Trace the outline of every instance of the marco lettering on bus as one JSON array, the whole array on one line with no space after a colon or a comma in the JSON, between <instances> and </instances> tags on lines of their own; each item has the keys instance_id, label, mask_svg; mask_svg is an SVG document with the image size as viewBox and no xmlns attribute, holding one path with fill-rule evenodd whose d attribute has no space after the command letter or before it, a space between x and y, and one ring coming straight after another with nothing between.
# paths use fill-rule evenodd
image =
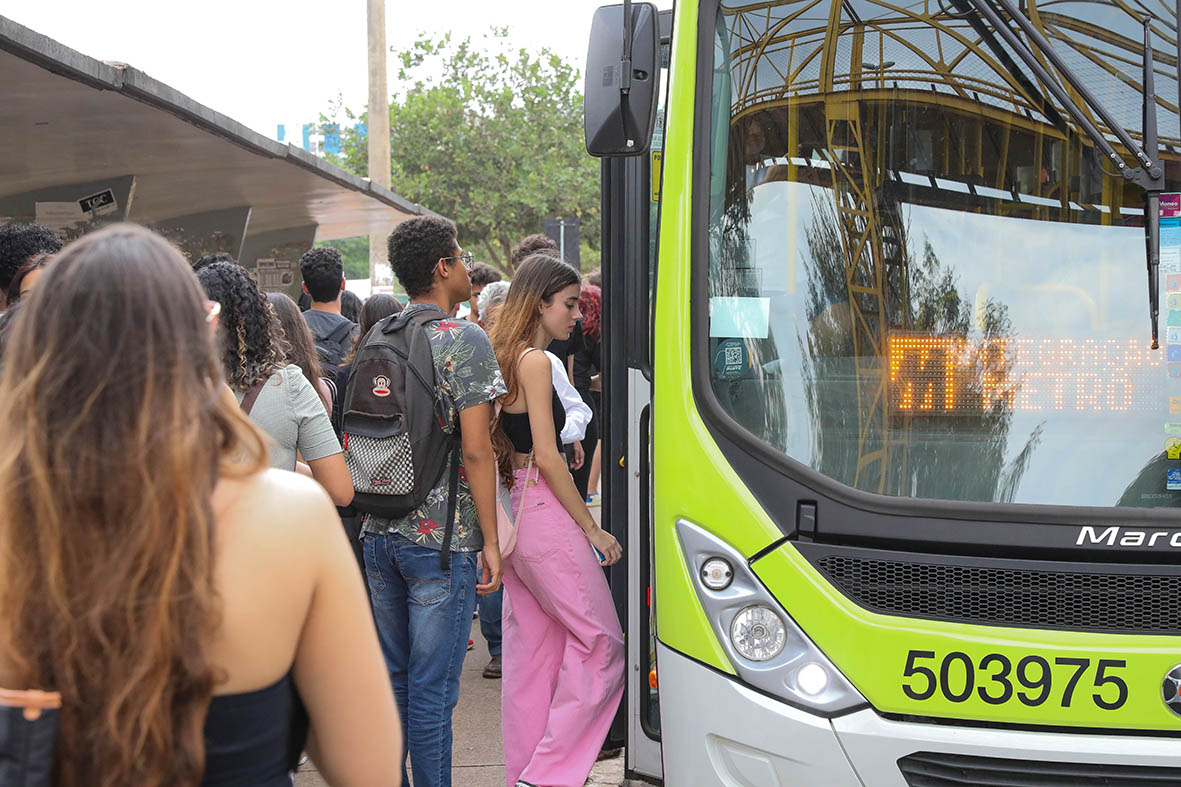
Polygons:
<instances>
[{"instance_id":1,"label":"marco lettering on bus","mask_svg":"<svg viewBox=\"0 0 1181 787\"><path fill-rule=\"evenodd\" d=\"M1128 547L1156 547L1159 541L1170 548L1181 549L1181 531L1156 530L1152 531L1124 528L1117 526L1110 526L1102 530L1091 526L1082 526L1076 540L1076 546L1093 545Z\"/></svg>"}]
</instances>

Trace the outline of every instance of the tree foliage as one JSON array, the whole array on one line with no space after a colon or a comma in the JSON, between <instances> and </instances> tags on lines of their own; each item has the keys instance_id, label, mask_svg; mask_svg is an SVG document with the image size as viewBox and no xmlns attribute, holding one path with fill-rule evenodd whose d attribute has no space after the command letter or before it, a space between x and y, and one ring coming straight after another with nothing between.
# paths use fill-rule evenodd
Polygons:
<instances>
[{"instance_id":1,"label":"tree foliage","mask_svg":"<svg viewBox=\"0 0 1181 787\"><path fill-rule=\"evenodd\" d=\"M586 154L583 143L581 77L576 68L545 47L535 52L509 48L506 29L494 29L481 45L465 40L420 38L413 46L394 55L400 89L391 97L391 183L396 192L458 222L461 244L496 266L509 272L509 250L523 236L540 231L547 216L579 217L593 249L598 247L597 227L599 207L599 176L597 163ZM358 174L367 175L367 151L364 131L345 127L340 131L342 144L336 163ZM344 109L349 119L358 117Z\"/></svg>"},{"instance_id":2,"label":"tree foliage","mask_svg":"<svg viewBox=\"0 0 1181 787\"><path fill-rule=\"evenodd\" d=\"M370 275L369 266L369 236L364 236L353 237L315 243L316 247L330 246L338 249L341 253L345 278L350 280L357 279L368 279Z\"/></svg>"}]
</instances>

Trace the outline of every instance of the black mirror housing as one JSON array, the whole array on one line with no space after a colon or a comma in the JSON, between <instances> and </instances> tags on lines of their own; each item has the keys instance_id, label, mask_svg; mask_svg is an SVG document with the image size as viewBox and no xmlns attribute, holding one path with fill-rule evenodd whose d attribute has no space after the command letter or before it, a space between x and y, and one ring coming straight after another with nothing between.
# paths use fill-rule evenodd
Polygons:
<instances>
[{"instance_id":1,"label":"black mirror housing","mask_svg":"<svg viewBox=\"0 0 1181 787\"><path fill-rule=\"evenodd\" d=\"M596 10L592 23L584 87L584 129L587 152L594 157L634 156L646 153L651 143L656 115L660 66L660 31L658 10L652 3L633 3L631 7L633 32L631 46L630 76L624 73L624 44L625 14L623 5L602 6Z\"/></svg>"}]
</instances>

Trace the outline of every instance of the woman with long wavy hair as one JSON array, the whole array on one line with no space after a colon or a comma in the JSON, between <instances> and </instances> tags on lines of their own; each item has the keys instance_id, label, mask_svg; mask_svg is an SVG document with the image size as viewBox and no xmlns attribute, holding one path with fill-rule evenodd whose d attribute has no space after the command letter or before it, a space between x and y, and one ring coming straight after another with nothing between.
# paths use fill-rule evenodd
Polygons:
<instances>
[{"instance_id":1,"label":"woman with long wavy hair","mask_svg":"<svg viewBox=\"0 0 1181 787\"><path fill-rule=\"evenodd\" d=\"M246 270L233 262L219 261L198 270L197 276L208 297L220 305L219 331L223 368L226 380L240 402L244 402L252 421L272 438L271 465L279 469L297 470L313 476L328 492L337 506L349 505L354 494L353 483L330 419L329 410L300 367L286 357L283 333L277 316Z\"/></svg>"},{"instance_id":2,"label":"woman with long wavy hair","mask_svg":"<svg viewBox=\"0 0 1181 787\"><path fill-rule=\"evenodd\" d=\"M265 297L278 319L284 344L283 349L286 360L300 367L305 378L317 392L330 414L336 397L325 376L314 342L314 338L296 303L287 294L280 292L268 292Z\"/></svg>"},{"instance_id":3,"label":"woman with long wavy hair","mask_svg":"<svg viewBox=\"0 0 1181 787\"><path fill-rule=\"evenodd\" d=\"M623 692L623 645L621 629L601 565L617 563L623 553L618 541L598 526L572 480L559 440L566 413L553 387L551 363L543 351L554 339L566 339L579 317L580 281L575 269L546 253L528 257L514 277L490 337L508 389L493 434L501 478L511 490L512 512L519 511L516 546L504 563L502 710L507 785L579 786L584 783L601 748Z\"/></svg>"},{"instance_id":4,"label":"woman with long wavy hair","mask_svg":"<svg viewBox=\"0 0 1181 787\"><path fill-rule=\"evenodd\" d=\"M54 766L58 787L288 786L311 717L311 752L329 783L396 784L400 735L393 697L357 572L329 500L318 486L294 474L267 468L267 446L225 386L213 339L217 314L179 253L160 237L133 225L115 225L71 243L48 269L13 324L0 383L0 584L0 687L57 690L62 698ZM284 518L259 515L282 506Z\"/></svg>"}]
</instances>

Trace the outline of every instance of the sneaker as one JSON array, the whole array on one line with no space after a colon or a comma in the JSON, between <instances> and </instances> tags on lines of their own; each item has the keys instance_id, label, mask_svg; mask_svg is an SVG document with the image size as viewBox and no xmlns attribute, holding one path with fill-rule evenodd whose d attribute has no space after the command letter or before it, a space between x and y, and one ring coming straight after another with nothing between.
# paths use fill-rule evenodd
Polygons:
<instances>
[{"instance_id":1,"label":"sneaker","mask_svg":"<svg viewBox=\"0 0 1181 787\"><path fill-rule=\"evenodd\" d=\"M595 493L588 496L585 502L588 507L598 507L601 503L601 496L599 493Z\"/></svg>"},{"instance_id":2,"label":"sneaker","mask_svg":"<svg viewBox=\"0 0 1181 787\"><path fill-rule=\"evenodd\" d=\"M500 654L492 655L489 663L482 672L482 677L490 679L502 679L502 658Z\"/></svg>"},{"instance_id":3,"label":"sneaker","mask_svg":"<svg viewBox=\"0 0 1181 787\"><path fill-rule=\"evenodd\" d=\"M474 649L474 641L473 639L469 639L467 645L467 650L470 651Z\"/></svg>"}]
</instances>

